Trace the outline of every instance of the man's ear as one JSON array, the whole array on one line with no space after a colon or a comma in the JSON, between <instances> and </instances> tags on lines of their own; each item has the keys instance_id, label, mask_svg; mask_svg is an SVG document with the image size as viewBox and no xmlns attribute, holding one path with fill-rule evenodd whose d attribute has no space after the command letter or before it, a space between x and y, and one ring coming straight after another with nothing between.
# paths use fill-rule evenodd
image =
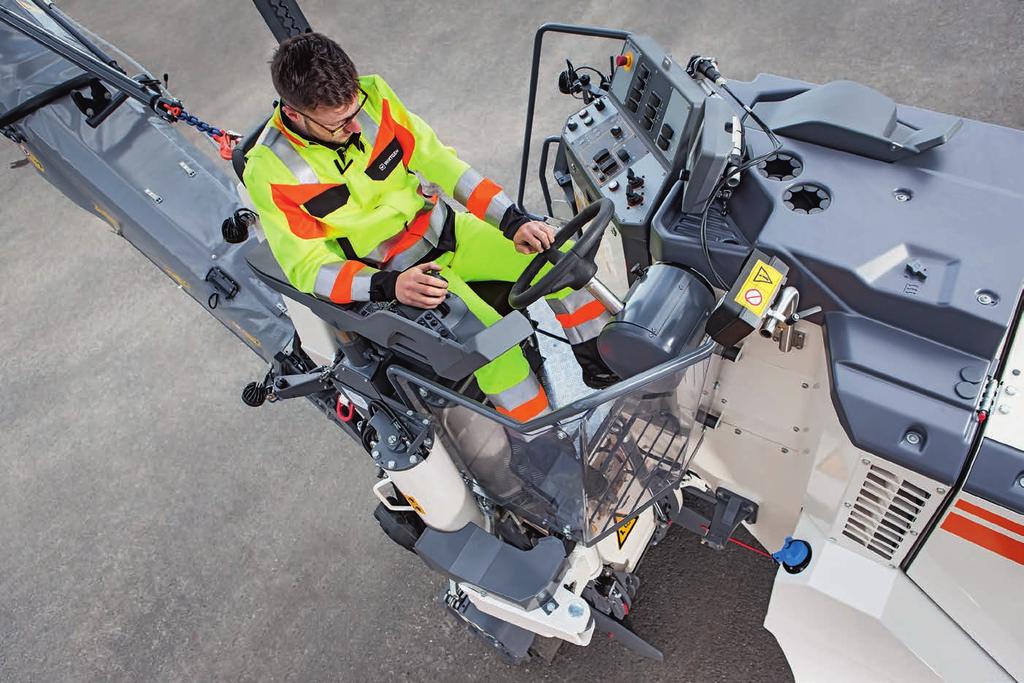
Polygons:
<instances>
[{"instance_id":1,"label":"man's ear","mask_svg":"<svg viewBox=\"0 0 1024 683\"><path fill-rule=\"evenodd\" d=\"M292 122L301 125L302 123L302 116L290 107L287 105L282 105L281 109L283 114Z\"/></svg>"}]
</instances>

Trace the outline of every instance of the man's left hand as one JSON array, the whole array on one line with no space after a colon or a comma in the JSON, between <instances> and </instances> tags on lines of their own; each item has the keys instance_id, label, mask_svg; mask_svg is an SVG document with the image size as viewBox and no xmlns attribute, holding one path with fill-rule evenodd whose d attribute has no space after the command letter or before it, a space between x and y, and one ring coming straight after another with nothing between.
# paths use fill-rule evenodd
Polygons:
<instances>
[{"instance_id":1,"label":"man's left hand","mask_svg":"<svg viewBox=\"0 0 1024 683\"><path fill-rule=\"evenodd\" d=\"M531 221L524 224L518 229L513 237L513 241L518 252L525 254L535 254L550 248L554 240L554 231L552 227L541 221Z\"/></svg>"}]
</instances>

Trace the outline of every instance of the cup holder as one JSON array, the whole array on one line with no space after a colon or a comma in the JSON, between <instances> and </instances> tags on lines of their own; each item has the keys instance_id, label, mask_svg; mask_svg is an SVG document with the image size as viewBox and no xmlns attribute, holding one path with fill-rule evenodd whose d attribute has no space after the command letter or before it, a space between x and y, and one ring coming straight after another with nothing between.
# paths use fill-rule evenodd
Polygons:
<instances>
[{"instance_id":1,"label":"cup holder","mask_svg":"<svg viewBox=\"0 0 1024 683\"><path fill-rule=\"evenodd\" d=\"M782 181L787 181L792 180L799 176L803 170L803 165L801 160L792 154L784 152L778 152L769 156L757 165L757 171L763 176L771 180Z\"/></svg>"},{"instance_id":2,"label":"cup holder","mask_svg":"<svg viewBox=\"0 0 1024 683\"><path fill-rule=\"evenodd\" d=\"M831 202L831 197L828 191L819 185L811 183L803 183L789 187L783 194L782 199L786 207L792 211L802 214L813 214L820 213L827 209Z\"/></svg>"}]
</instances>

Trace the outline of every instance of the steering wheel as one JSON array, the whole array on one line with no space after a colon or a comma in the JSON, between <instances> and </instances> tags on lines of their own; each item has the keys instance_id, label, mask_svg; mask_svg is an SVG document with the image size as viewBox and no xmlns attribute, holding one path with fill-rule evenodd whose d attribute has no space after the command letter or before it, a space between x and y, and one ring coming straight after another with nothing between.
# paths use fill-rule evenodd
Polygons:
<instances>
[{"instance_id":1,"label":"steering wheel","mask_svg":"<svg viewBox=\"0 0 1024 683\"><path fill-rule=\"evenodd\" d=\"M610 199L603 198L586 207L563 226L556 234L551 247L535 256L512 286L508 300L513 309L524 309L542 297L556 292L567 287L577 290L583 288L594 276L597 270L596 257L601 240L613 215L614 205ZM558 249L585 226L587 226L579 240L564 253ZM535 283L530 284L547 262L553 263L552 268Z\"/></svg>"}]
</instances>

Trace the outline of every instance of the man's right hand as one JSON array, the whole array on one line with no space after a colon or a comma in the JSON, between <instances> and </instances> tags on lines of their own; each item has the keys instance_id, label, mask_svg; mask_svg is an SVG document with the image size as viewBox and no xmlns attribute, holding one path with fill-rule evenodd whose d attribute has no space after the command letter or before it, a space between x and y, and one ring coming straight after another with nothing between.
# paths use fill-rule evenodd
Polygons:
<instances>
[{"instance_id":1,"label":"man's right hand","mask_svg":"<svg viewBox=\"0 0 1024 683\"><path fill-rule=\"evenodd\" d=\"M403 272L397 278L395 288L396 298L400 303L426 309L434 308L444 301L448 286L448 282L427 274L428 271L440 271L441 267L435 263L431 262L414 266Z\"/></svg>"}]
</instances>

